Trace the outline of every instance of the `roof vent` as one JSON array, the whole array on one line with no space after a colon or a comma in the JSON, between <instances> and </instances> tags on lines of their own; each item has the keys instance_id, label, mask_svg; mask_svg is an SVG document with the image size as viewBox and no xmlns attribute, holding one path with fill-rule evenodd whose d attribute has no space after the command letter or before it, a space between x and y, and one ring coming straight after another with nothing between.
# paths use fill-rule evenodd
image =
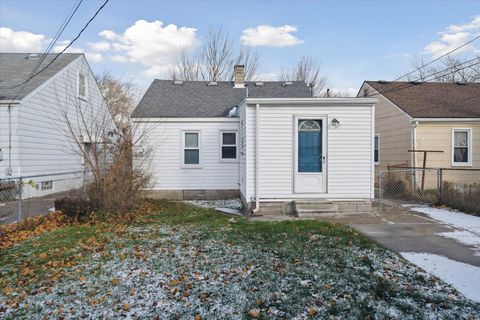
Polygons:
<instances>
[{"instance_id":1,"label":"roof vent","mask_svg":"<svg viewBox=\"0 0 480 320\"><path fill-rule=\"evenodd\" d=\"M215 81L210 81L208 84L208 86L216 86L219 84Z\"/></svg>"},{"instance_id":2,"label":"roof vent","mask_svg":"<svg viewBox=\"0 0 480 320\"><path fill-rule=\"evenodd\" d=\"M385 84L390 83L388 81L384 80L380 80L377 82L381 84Z\"/></svg>"},{"instance_id":3,"label":"roof vent","mask_svg":"<svg viewBox=\"0 0 480 320\"><path fill-rule=\"evenodd\" d=\"M31 53L33 54L29 54L28 58L29 60L33 60L38 59L38 57L39 55L35 53Z\"/></svg>"},{"instance_id":4,"label":"roof vent","mask_svg":"<svg viewBox=\"0 0 480 320\"><path fill-rule=\"evenodd\" d=\"M175 85L183 85L184 81L180 80L176 80L172 83Z\"/></svg>"},{"instance_id":5,"label":"roof vent","mask_svg":"<svg viewBox=\"0 0 480 320\"><path fill-rule=\"evenodd\" d=\"M464 82L457 81L456 84L459 85L465 85L468 83Z\"/></svg>"},{"instance_id":6,"label":"roof vent","mask_svg":"<svg viewBox=\"0 0 480 320\"><path fill-rule=\"evenodd\" d=\"M291 81L287 81L283 83L283 86L292 86L293 84L293 82Z\"/></svg>"},{"instance_id":7,"label":"roof vent","mask_svg":"<svg viewBox=\"0 0 480 320\"><path fill-rule=\"evenodd\" d=\"M410 84L416 85L422 83L419 81L409 81Z\"/></svg>"},{"instance_id":8,"label":"roof vent","mask_svg":"<svg viewBox=\"0 0 480 320\"><path fill-rule=\"evenodd\" d=\"M258 86L262 86L265 84L262 82L255 82L255 85Z\"/></svg>"}]
</instances>

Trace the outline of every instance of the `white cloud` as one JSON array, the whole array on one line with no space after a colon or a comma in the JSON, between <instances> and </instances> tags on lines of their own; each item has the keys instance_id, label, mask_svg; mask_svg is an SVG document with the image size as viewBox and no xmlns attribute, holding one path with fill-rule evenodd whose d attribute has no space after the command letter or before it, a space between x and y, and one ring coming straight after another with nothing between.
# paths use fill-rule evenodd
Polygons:
<instances>
[{"instance_id":1,"label":"white cloud","mask_svg":"<svg viewBox=\"0 0 480 320\"><path fill-rule=\"evenodd\" d=\"M68 53L84 53L88 61L91 62L97 63L103 61L103 56L99 53L86 52L82 49L77 47L70 47L65 51ZM62 51L70 42L70 40L63 40L65 41L60 41L53 49L52 51L57 53Z\"/></svg>"},{"instance_id":2,"label":"white cloud","mask_svg":"<svg viewBox=\"0 0 480 320\"><path fill-rule=\"evenodd\" d=\"M271 46L278 47L293 46L298 45L303 43L304 41L299 39L291 34L297 32L297 28L295 26L287 25L275 27L267 25L261 25L254 28L249 28L242 31L241 41L243 45L256 46Z\"/></svg>"},{"instance_id":3,"label":"white cloud","mask_svg":"<svg viewBox=\"0 0 480 320\"><path fill-rule=\"evenodd\" d=\"M439 32L440 40L429 43L423 50L423 52L431 55L434 57L438 57L462 45L480 34L480 16L478 16L468 23L457 25L451 25L446 28L445 31ZM471 43L454 52L457 54L476 50L474 43Z\"/></svg>"},{"instance_id":4,"label":"white cloud","mask_svg":"<svg viewBox=\"0 0 480 320\"><path fill-rule=\"evenodd\" d=\"M4 27L0 27L0 52L42 52L42 49L46 40L45 36L41 34L36 34L26 31L15 31L10 28Z\"/></svg>"},{"instance_id":5,"label":"white cloud","mask_svg":"<svg viewBox=\"0 0 480 320\"><path fill-rule=\"evenodd\" d=\"M105 30L99 33L106 41L110 41L112 48L116 53L111 59L117 62L130 62L139 63L146 67L145 74L149 76L165 76L175 63L182 50L187 50L193 48L197 43L196 35L197 29L188 27L178 27L172 24L164 26L163 22L158 20L151 22L143 20L138 20L120 35L110 30Z\"/></svg>"},{"instance_id":6,"label":"white cloud","mask_svg":"<svg viewBox=\"0 0 480 320\"><path fill-rule=\"evenodd\" d=\"M278 80L279 76L279 73L275 73L274 72L270 73L259 73L254 75L252 80L255 81L273 81Z\"/></svg>"},{"instance_id":7,"label":"white cloud","mask_svg":"<svg viewBox=\"0 0 480 320\"><path fill-rule=\"evenodd\" d=\"M101 41L101 42L88 43L89 47L93 49L91 50L98 51L107 51L111 49L111 46L109 42L105 41Z\"/></svg>"}]
</instances>

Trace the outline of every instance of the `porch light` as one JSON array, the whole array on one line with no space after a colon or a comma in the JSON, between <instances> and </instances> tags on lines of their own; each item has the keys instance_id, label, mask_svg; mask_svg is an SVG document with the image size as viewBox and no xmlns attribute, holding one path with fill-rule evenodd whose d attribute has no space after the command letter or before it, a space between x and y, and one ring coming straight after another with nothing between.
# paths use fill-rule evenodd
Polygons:
<instances>
[{"instance_id":1,"label":"porch light","mask_svg":"<svg viewBox=\"0 0 480 320\"><path fill-rule=\"evenodd\" d=\"M331 126L335 128L338 128L340 125L340 121L337 119L335 118L331 120Z\"/></svg>"}]
</instances>

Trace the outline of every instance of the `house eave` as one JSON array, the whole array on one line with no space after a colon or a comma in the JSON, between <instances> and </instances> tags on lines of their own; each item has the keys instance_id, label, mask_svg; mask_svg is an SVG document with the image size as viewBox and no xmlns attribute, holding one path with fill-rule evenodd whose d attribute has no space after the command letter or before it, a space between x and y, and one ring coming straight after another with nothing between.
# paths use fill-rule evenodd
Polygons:
<instances>
[{"instance_id":1,"label":"house eave","mask_svg":"<svg viewBox=\"0 0 480 320\"><path fill-rule=\"evenodd\" d=\"M231 117L215 117L197 118L183 117L179 118L171 117L156 117L158 118L150 117L140 117L136 118L131 118L132 122L138 123L143 122L239 122L239 118Z\"/></svg>"},{"instance_id":2,"label":"house eave","mask_svg":"<svg viewBox=\"0 0 480 320\"><path fill-rule=\"evenodd\" d=\"M21 102L21 100L0 100L0 105L5 105L20 104Z\"/></svg>"},{"instance_id":3,"label":"house eave","mask_svg":"<svg viewBox=\"0 0 480 320\"><path fill-rule=\"evenodd\" d=\"M422 123L429 122L480 122L480 118L412 118L412 122L418 122Z\"/></svg>"},{"instance_id":4,"label":"house eave","mask_svg":"<svg viewBox=\"0 0 480 320\"><path fill-rule=\"evenodd\" d=\"M264 105L275 105L298 104L323 105L372 105L376 103L378 99L370 98L246 98L246 104L251 105L261 104Z\"/></svg>"}]
</instances>

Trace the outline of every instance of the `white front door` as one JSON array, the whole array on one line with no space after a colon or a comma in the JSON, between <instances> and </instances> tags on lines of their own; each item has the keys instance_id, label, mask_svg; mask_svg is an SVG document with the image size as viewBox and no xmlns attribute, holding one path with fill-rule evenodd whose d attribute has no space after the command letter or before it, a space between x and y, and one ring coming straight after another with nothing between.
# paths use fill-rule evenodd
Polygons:
<instances>
[{"instance_id":1,"label":"white front door","mask_svg":"<svg viewBox=\"0 0 480 320\"><path fill-rule=\"evenodd\" d=\"M324 193L326 181L325 163L326 155L326 117L295 117L295 134L294 189L294 193Z\"/></svg>"}]
</instances>

